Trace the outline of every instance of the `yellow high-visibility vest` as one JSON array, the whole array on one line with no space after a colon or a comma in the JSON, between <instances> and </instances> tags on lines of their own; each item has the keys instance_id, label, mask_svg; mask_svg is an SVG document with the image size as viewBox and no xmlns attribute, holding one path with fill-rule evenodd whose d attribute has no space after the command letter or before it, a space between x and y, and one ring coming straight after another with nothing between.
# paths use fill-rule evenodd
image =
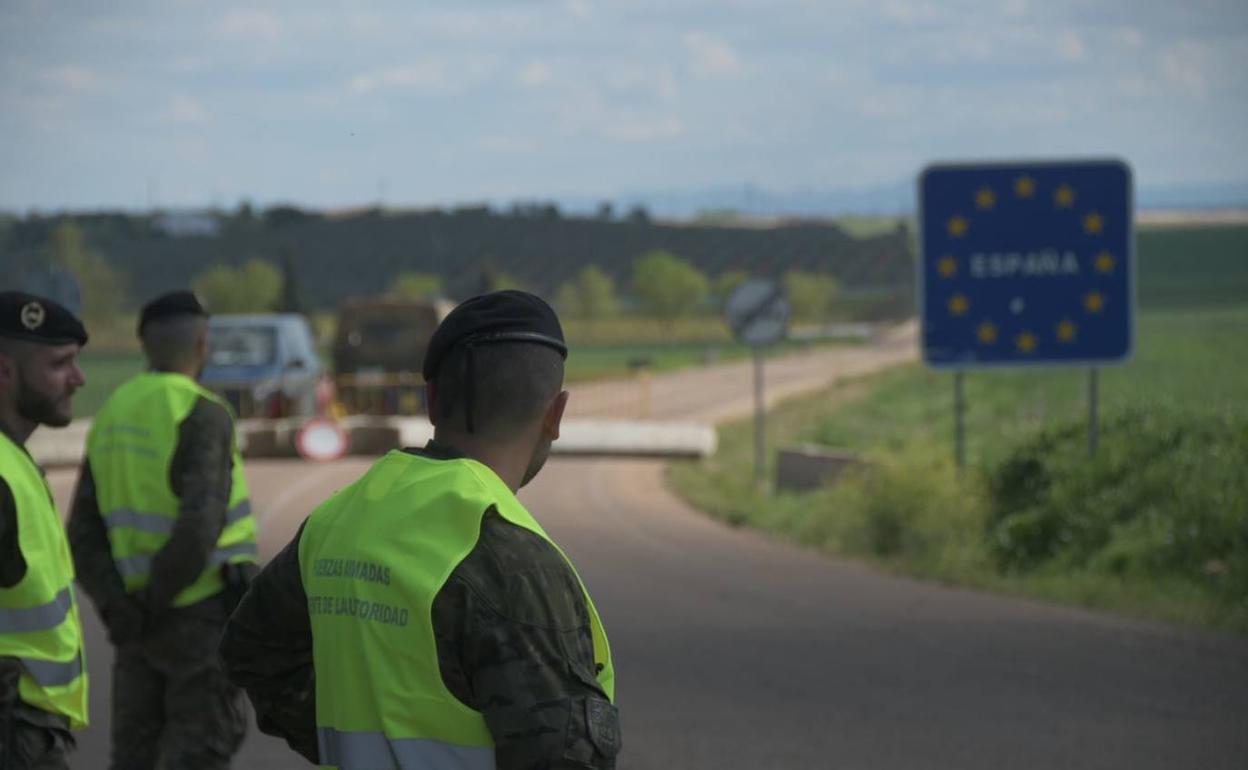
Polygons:
<instances>
[{"instance_id":1,"label":"yellow high-visibility vest","mask_svg":"<svg viewBox=\"0 0 1248 770\"><path fill-rule=\"evenodd\" d=\"M179 501L170 484L170 467L177 447L179 426L190 413L199 398L208 398L229 410L228 404L187 376L175 373L147 372L130 379L115 391L94 419L87 441L87 456L95 484L97 503L107 527L114 561L129 593L148 585L152 558L167 542L179 515ZM256 531L241 456L235 443L232 454L233 465L225 525L203 573L174 598L173 606L182 607L212 596L224 589L220 564L257 561Z\"/></svg>"},{"instance_id":2,"label":"yellow high-visibility vest","mask_svg":"<svg viewBox=\"0 0 1248 770\"><path fill-rule=\"evenodd\" d=\"M67 717L73 730L87 726L88 682L83 651L83 635L73 583L75 572L65 532L44 477L27 452L0 431L0 474L12 493L16 504L19 544L28 569L22 580L10 588L0 588L0 656L15 656L24 665L19 684L19 697L28 705Z\"/></svg>"},{"instance_id":3,"label":"yellow high-visibility vest","mask_svg":"<svg viewBox=\"0 0 1248 770\"><path fill-rule=\"evenodd\" d=\"M418 767L433 770L495 770L493 742L482 714L459 701L446 687L441 676L431 615L433 601L451 574L477 544L483 516L491 506L504 518L554 544L502 480L486 466L470 459L434 460L395 450L383 457L361 478L332 497L310 515L300 539L299 558L310 613L316 681L316 713L321 762L345 770ZM581 584L591 623L598 683L613 701L614 673L608 642L597 611Z\"/></svg>"}]
</instances>

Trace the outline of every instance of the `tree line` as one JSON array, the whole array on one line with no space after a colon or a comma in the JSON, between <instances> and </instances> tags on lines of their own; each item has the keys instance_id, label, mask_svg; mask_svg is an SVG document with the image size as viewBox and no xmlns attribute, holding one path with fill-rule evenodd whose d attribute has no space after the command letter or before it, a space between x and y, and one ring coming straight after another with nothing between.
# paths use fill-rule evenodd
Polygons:
<instances>
[{"instance_id":1,"label":"tree line","mask_svg":"<svg viewBox=\"0 0 1248 770\"><path fill-rule=\"evenodd\" d=\"M654 249L638 256L633 262L630 281L623 287L600 266L591 262L561 282L548 298L565 317L594 322L626 314L650 317L669 324L685 317L716 312L735 288L751 277L745 270L727 270L713 277L670 250ZM299 312L306 309L297 291L297 273L289 253L280 265L258 256L237 265L216 264L194 275L190 285L215 313ZM44 248L45 263L73 273L81 287L83 316L90 324L101 325L114 324L130 307L130 277L100 252L88 246L78 225L69 220L54 227ZM830 275L790 269L782 278L796 321L814 322L825 321L837 295L840 283ZM416 271L400 271L392 276L386 293L417 300L446 295L446 287L441 275ZM481 291L518 287L549 295L539 287L531 287L506 272L484 271L477 288Z\"/></svg>"}]
</instances>

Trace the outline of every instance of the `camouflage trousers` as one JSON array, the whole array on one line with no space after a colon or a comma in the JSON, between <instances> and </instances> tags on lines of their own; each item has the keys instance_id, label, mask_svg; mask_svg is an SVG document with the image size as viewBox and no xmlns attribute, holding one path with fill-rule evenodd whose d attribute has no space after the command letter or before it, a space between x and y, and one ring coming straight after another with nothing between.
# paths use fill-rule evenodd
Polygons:
<instances>
[{"instance_id":1,"label":"camouflage trousers","mask_svg":"<svg viewBox=\"0 0 1248 770\"><path fill-rule=\"evenodd\" d=\"M141 640L118 648L114 664L112 695L112 770L225 770L241 745L246 729L246 713L243 692L228 682L217 660L217 649L228 611L218 596L192 606L168 611Z\"/></svg>"},{"instance_id":2,"label":"camouflage trousers","mask_svg":"<svg viewBox=\"0 0 1248 770\"><path fill-rule=\"evenodd\" d=\"M68 731L31 724L15 718L10 726L10 734L4 745L0 745L0 766L6 770L68 770L68 755L74 744L74 740Z\"/></svg>"}]
</instances>

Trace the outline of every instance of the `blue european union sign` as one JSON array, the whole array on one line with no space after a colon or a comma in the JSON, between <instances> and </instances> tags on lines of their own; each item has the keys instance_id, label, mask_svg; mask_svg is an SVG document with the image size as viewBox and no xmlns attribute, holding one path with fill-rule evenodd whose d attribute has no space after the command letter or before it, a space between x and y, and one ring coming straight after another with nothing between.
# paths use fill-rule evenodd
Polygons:
<instances>
[{"instance_id":1,"label":"blue european union sign","mask_svg":"<svg viewBox=\"0 0 1248 770\"><path fill-rule=\"evenodd\" d=\"M960 368L1038 364L1082 364L1121 361L1131 353L1133 332L1133 237L1131 172L1124 162L1110 160L1046 163L933 165L924 170L919 179L920 229L919 288L924 359L933 367Z\"/></svg>"}]
</instances>

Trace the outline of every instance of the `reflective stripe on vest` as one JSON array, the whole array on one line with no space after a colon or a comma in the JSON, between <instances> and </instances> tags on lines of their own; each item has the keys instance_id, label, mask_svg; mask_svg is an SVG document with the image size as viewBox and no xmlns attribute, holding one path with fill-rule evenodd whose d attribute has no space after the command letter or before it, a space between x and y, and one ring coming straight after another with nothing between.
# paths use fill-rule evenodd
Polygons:
<instances>
[{"instance_id":1,"label":"reflective stripe on vest","mask_svg":"<svg viewBox=\"0 0 1248 770\"><path fill-rule=\"evenodd\" d=\"M225 548L218 548L211 553L206 564L206 568L212 568L225 563L234 557L244 555L254 557L258 556L258 549L255 542L244 542ZM153 555L147 554L143 554L115 560L115 565L123 578L143 576L150 572Z\"/></svg>"},{"instance_id":2,"label":"reflective stripe on vest","mask_svg":"<svg viewBox=\"0 0 1248 770\"><path fill-rule=\"evenodd\" d=\"M164 514L141 512L126 508L122 508L104 514L103 518L110 530L116 528L127 528L155 534L166 535L171 534L177 519ZM252 514L250 500L244 500L227 511L225 525L226 527Z\"/></svg>"},{"instance_id":3,"label":"reflective stripe on vest","mask_svg":"<svg viewBox=\"0 0 1248 770\"><path fill-rule=\"evenodd\" d=\"M81 653L70 660L62 662L27 658L19 658L26 670L37 683L44 687L59 687L69 684L79 677L83 670L83 664Z\"/></svg>"},{"instance_id":4,"label":"reflective stripe on vest","mask_svg":"<svg viewBox=\"0 0 1248 770\"><path fill-rule=\"evenodd\" d=\"M70 589L65 587L53 601L38 606L26 608L0 608L0 634L25 633L50 630L60 625L66 618L72 606L72 599Z\"/></svg>"},{"instance_id":5,"label":"reflective stripe on vest","mask_svg":"<svg viewBox=\"0 0 1248 770\"><path fill-rule=\"evenodd\" d=\"M208 399L230 412L228 404L187 376L172 373L146 372L130 379L115 391L95 418L87 442L87 458L95 483L97 503L106 524L114 561L128 591L135 592L148 584L152 557L166 544L176 526L181 504L169 481L169 469L178 445L180 427L201 399ZM182 607L206 599L225 588L218 566L227 561L256 561L256 534L241 457L235 445L231 453L233 466L226 521L201 574L173 598L173 606Z\"/></svg>"},{"instance_id":6,"label":"reflective stripe on vest","mask_svg":"<svg viewBox=\"0 0 1248 770\"><path fill-rule=\"evenodd\" d=\"M381 732L352 732L338 731L331 728L318 728L319 761L323 764L335 765L341 770L495 770L494 747L466 747L426 738L411 738L389 739Z\"/></svg>"}]
</instances>

